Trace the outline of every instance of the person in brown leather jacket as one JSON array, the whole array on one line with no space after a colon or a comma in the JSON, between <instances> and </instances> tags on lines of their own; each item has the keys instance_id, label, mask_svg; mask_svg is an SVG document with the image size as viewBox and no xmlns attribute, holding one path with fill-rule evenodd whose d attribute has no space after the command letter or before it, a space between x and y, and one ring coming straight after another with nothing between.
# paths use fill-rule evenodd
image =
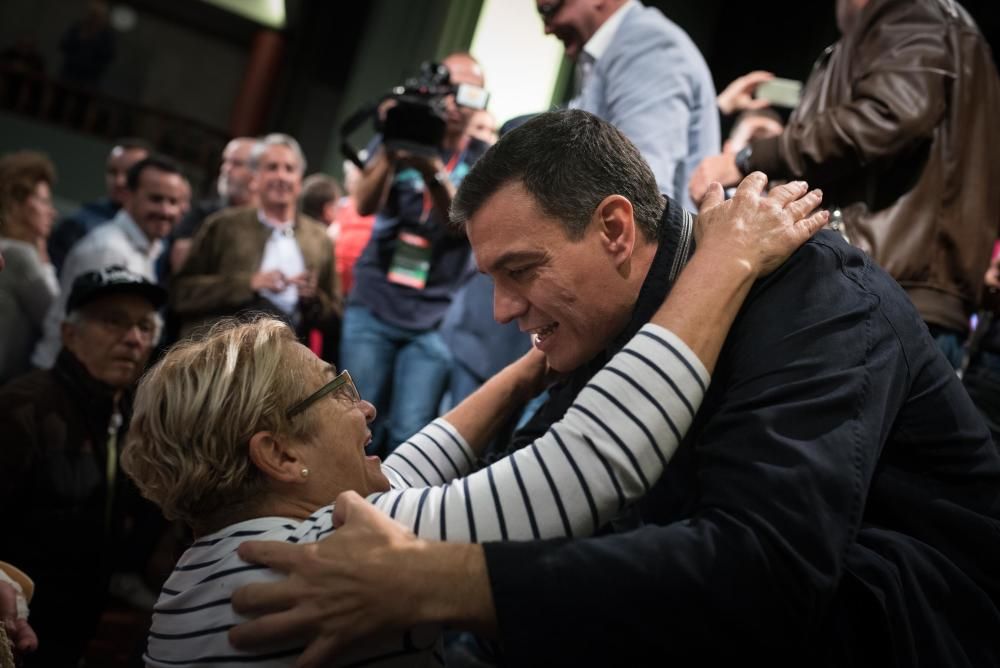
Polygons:
<instances>
[{"instance_id":1,"label":"person in brown leather jacket","mask_svg":"<svg viewBox=\"0 0 1000 668\"><path fill-rule=\"evenodd\" d=\"M1000 81L987 44L969 14L953 0L837 0L837 16L842 38L820 56L782 136L754 141L741 153L709 157L697 168L689 187L697 202L712 180L736 184L744 173L761 169L773 179L805 179L825 192L825 202L842 213L841 231L854 244L866 251L902 285L954 367L958 366L970 316L974 312L1000 218L1000 140Z\"/></svg>"}]
</instances>

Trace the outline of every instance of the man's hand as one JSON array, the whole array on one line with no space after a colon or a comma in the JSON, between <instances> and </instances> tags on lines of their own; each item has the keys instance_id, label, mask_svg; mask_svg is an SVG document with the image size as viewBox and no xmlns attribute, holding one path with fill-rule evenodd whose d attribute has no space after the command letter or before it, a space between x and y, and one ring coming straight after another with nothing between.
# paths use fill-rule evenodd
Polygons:
<instances>
[{"instance_id":1,"label":"man's hand","mask_svg":"<svg viewBox=\"0 0 1000 668\"><path fill-rule=\"evenodd\" d=\"M252 275L250 283L251 289L256 292L263 290L268 290L278 292L284 290L287 285L286 279L283 273L279 270L266 271L258 272Z\"/></svg>"},{"instance_id":2,"label":"man's hand","mask_svg":"<svg viewBox=\"0 0 1000 668\"><path fill-rule=\"evenodd\" d=\"M763 99L755 99L753 95L758 85L774 78L772 73L765 71L753 71L732 81L717 97L717 104L721 112L725 115L730 115L736 112L747 110L760 109L768 106L769 102Z\"/></svg>"},{"instance_id":3,"label":"man's hand","mask_svg":"<svg viewBox=\"0 0 1000 668\"><path fill-rule=\"evenodd\" d=\"M793 252L827 223L829 215L826 211L813 212L823 199L820 190L809 191L806 182L796 181L773 188L768 195L763 194L768 179L762 172L753 172L741 182L733 198L725 202L722 187L717 183L711 184L702 202L695 230L699 253L716 253L721 261L736 262L745 266L755 278L775 270Z\"/></svg>"},{"instance_id":4,"label":"man's hand","mask_svg":"<svg viewBox=\"0 0 1000 668\"><path fill-rule=\"evenodd\" d=\"M395 165L397 170L404 168L412 168L417 170L424 177L425 181L433 181L435 173L445 171L445 166L439 157L435 156L420 154L401 149L397 149L389 152L389 159Z\"/></svg>"},{"instance_id":5,"label":"man's hand","mask_svg":"<svg viewBox=\"0 0 1000 668\"><path fill-rule=\"evenodd\" d=\"M7 582L0 581L0 620L17 654L24 654L32 652L37 649L38 641L36 634L28 623L27 619L18 616L18 610L17 599L19 594L15 588Z\"/></svg>"},{"instance_id":6,"label":"man's hand","mask_svg":"<svg viewBox=\"0 0 1000 668\"><path fill-rule=\"evenodd\" d=\"M721 154L705 158L698 166L693 173L689 185L689 193L696 204L700 204L710 184L714 182L720 183L724 187L730 187L740 182L741 174L735 163L735 155L731 153L721 153Z\"/></svg>"},{"instance_id":7,"label":"man's hand","mask_svg":"<svg viewBox=\"0 0 1000 668\"><path fill-rule=\"evenodd\" d=\"M781 123L773 118L765 116L752 116L743 119L733 131L724 146L724 153L731 153L734 157L739 150L746 146L754 139L778 136L783 133L784 127Z\"/></svg>"},{"instance_id":8,"label":"man's hand","mask_svg":"<svg viewBox=\"0 0 1000 668\"><path fill-rule=\"evenodd\" d=\"M243 543L239 549L240 558L290 574L288 580L280 583L252 584L239 589L233 594L233 607L238 613L264 616L233 628L229 635L233 645L244 650L273 642L312 641L296 665L301 666L322 665L350 644L379 630L406 628L422 620L416 616L419 605L409 594L421 585L420 576L408 567L409 555L419 552L425 543L353 492L346 492L337 498L334 520L339 529L318 543L299 546L285 543L254 541Z\"/></svg>"},{"instance_id":9,"label":"man's hand","mask_svg":"<svg viewBox=\"0 0 1000 668\"><path fill-rule=\"evenodd\" d=\"M298 296L301 301L310 301L316 298L317 292L318 281L314 272L307 271L288 279L288 283L296 285L298 289Z\"/></svg>"}]
</instances>

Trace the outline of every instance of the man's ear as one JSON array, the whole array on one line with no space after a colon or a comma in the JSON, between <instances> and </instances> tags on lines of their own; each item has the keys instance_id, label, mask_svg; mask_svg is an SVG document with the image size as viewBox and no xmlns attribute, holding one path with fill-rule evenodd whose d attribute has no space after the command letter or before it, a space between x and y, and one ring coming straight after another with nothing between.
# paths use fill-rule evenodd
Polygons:
<instances>
[{"instance_id":1,"label":"man's ear","mask_svg":"<svg viewBox=\"0 0 1000 668\"><path fill-rule=\"evenodd\" d=\"M306 479L301 473L305 465L300 455L300 448L291 445L287 438L277 438L271 431L261 431L252 435L249 442L249 456L254 465L267 477L273 480L285 483L293 483L302 482Z\"/></svg>"},{"instance_id":2,"label":"man's ear","mask_svg":"<svg viewBox=\"0 0 1000 668\"><path fill-rule=\"evenodd\" d=\"M633 254L635 248L637 231L631 202L625 197L620 195L608 195L596 208L594 214L601 241L617 268L627 265Z\"/></svg>"}]
</instances>

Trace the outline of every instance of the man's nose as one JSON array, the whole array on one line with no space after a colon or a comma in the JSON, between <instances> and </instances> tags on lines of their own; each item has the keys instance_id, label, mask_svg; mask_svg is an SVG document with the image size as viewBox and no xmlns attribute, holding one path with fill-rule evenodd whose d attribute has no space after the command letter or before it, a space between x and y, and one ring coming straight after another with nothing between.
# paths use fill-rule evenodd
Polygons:
<instances>
[{"instance_id":1,"label":"man's nose","mask_svg":"<svg viewBox=\"0 0 1000 668\"><path fill-rule=\"evenodd\" d=\"M162 217L175 221L179 218L181 207L179 202L163 201L158 204L157 211Z\"/></svg>"},{"instance_id":2,"label":"man's nose","mask_svg":"<svg viewBox=\"0 0 1000 668\"><path fill-rule=\"evenodd\" d=\"M501 324L505 324L514 320L525 314L527 310L527 301L515 292L499 285L495 285L494 292L494 319Z\"/></svg>"},{"instance_id":3,"label":"man's nose","mask_svg":"<svg viewBox=\"0 0 1000 668\"><path fill-rule=\"evenodd\" d=\"M134 347L140 347L147 343L148 337L140 328L140 323L131 323L122 335L122 342L127 345Z\"/></svg>"}]
</instances>

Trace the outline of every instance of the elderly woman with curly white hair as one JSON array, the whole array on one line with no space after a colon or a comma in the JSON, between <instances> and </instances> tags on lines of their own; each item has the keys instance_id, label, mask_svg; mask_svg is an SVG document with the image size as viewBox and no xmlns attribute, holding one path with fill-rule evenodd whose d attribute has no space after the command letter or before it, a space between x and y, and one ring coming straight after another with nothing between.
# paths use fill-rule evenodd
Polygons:
<instances>
[{"instance_id":1,"label":"elderly woman with curly white hair","mask_svg":"<svg viewBox=\"0 0 1000 668\"><path fill-rule=\"evenodd\" d=\"M422 537L452 541L490 541L585 535L594 532L655 483L694 417L725 335L754 278L773 269L822 224L822 216L805 217L820 198L795 185L780 193L797 213L795 225L761 206L755 215L731 215L724 205L701 216L699 248L662 306L644 328L595 376L564 417L532 445L483 469L474 470L478 454L511 407L543 387L546 373L543 355L535 349L506 369L452 411L422 429L383 461L364 455L375 407L359 397L348 372L335 370L296 341L292 331L275 319L222 323L202 338L175 346L141 381L122 465L145 495L160 505L166 515L187 522L197 535L164 587L156 607L145 660L151 666L212 665L252 661L257 665L292 665L303 646L293 641L251 654L229 645L227 630L244 619L230 607L232 591L248 583L277 581L281 574L240 560L236 549L245 539L314 542L333 530L332 502L340 492L354 490ZM397 635L374 638L340 658L344 665L440 665L436 629L414 629ZM719 258L738 261L745 271L719 272Z\"/></svg>"}]
</instances>

